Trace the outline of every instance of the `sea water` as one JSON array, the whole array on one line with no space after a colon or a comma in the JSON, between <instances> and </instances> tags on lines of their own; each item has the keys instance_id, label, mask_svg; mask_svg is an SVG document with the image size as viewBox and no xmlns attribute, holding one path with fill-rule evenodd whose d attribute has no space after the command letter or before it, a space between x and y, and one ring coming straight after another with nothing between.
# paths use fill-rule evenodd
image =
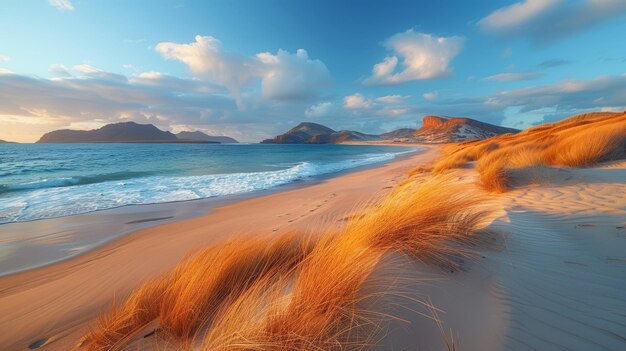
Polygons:
<instances>
[{"instance_id":1,"label":"sea water","mask_svg":"<svg viewBox=\"0 0 626 351\"><path fill-rule=\"evenodd\" d=\"M0 144L0 224L66 216L130 205L182 201L254 192L316 177L325 176L357 167L391 160L399 154L415 151L415 148L369 145L282 145L260 144Z\"/></svg>"}]
</instances>

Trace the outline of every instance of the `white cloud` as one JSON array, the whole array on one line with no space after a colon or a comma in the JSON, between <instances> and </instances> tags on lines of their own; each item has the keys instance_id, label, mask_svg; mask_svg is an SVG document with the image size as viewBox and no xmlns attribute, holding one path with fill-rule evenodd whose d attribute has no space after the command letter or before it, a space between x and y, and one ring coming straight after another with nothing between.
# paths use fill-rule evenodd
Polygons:
<instances>
[{"instance_id":1,"label":"white cloud","mask_svg":"<svg viewBox=\"0 0 626 351\"><path fill-rule=\"evenodd\" d=\"M256 55L259 60L262 64L262 93L264 98L275 100L295 100L308 99L317 96L321 90L329 85L331 80L330 75L324 63L319 60L313 60L309 59L307 51L299 48L295 54L291 54L284 50L279 50L276 55L269 53L260 53Z\"/></svg>"},{"instance_id":2,"label":"white cloud","mask_svg":"<svg viewBox=\"0 0 626 351\"><path fill-rule=\"evenodd\" d=\"M310 106L310 107L306 109L305 114L306 117L315 118L315 117L319 117L328 116L333 109L334 105L330 102L322 102Z\"/></svg>"},{"instance_id":3,"label":"white cloud","mask_svg":"<svg viewBox=\"0 0 626 351\"><path fill-rule=\"evenodd\" d=\"M478 26L484 31L495 35L512 37L519 36L528 36L538 42L544 42L551 41L565 37L585 28L596 24L613 17L618 16L626 12L626 0L581 0L577 1L555 0L526 0L498 9L479 21Z\"/></svg>"},{"instance_id":4,"label":"white cloud","mask_svg":"<svg viewBox=\"0 0 626 351\"><path fill-rule=\"evenodd\" d=\"M462 49L464 38L455 36L449 37L439 37L429 34L416 32L411 29L405 32L396 34L386 40L384 44L387 49L394 53L372 68L372 75L362 82L366 85L393 85L418 80L425 80L438 78L450 75L452 70L449 66L452 59L458 55Z\"/></svg>"},{"instance_id":5,"label":"white cloud","mask_svg":"<svg viewBox=\"0 0 626 351\"><path fill-rule=\"evenodd\" d=\"M5 62L6 62L10 61L10 57L7 55L0 54L0 61Z\"/></svg>"},{"instance_id":6,"label":"white cloud","mask_svg":"<svg viewBox=\"0 0 626 351\"><path fill-rule=\"evenodd\" d=\"M388 96L382 96L375 99L377 102L381 102L387 104L398 104L403 102L411 96L394 95L390 95Z\"/></svg>"},{"instance_id":7,"label":"white cloud","mask_svg":"<svg viewBox=\"0 0 626 351\"><path fill-rule=\"evenodd\" d=\"M196 35L195 42L188 44L181 44L169 42L159 43L155 48L165 59L178 60L186 64L194 75L199 78L226 87L235 98L239 106L243 108L242 89L252 85L260 80L262 88L262 94L264 98L274 100L291 100L308 99L318 95L321 89L327 86L330 82L330 75L324 63L318 60L309 59L308 54L305 49L299 49L294 55L282 49L275 54L265 52L249 57L223 50L221 41L213 37Z\"/></svg>"},{"instance_id":8,"label":"white cloud","mask_svg":"<svg viewBox=\"0 0 626 351\"><path fill-rule=\"evenodd\" d=\"M48 0L49 4L54 7L58 10L64 10L73 11L74 7L72 3L68 0Z\"/></svg>"},{"instance_id":9,"label":"white cloud","mask_svg":"<svg viewBox=\"0 0 626 351\"><path fill-rule=\"evenodd\" d=\"M539 72L522 72L520 73L502 73L486 77L485 80L492 81L506 82L513 81L518 81L531 80L539 78L543 76L543 74Z\"/></svg>"},{"instance_id":10,"label":"white cloud","mask_svg":"<svg viewBox=\"0 0 626 351\"><path fill-rule=\"evenodd\" d=\"M14 74L14 72L8 69L4 68L1 68L0 66L0 74Z\"/></svg>"},{"instance_id":11,"label":"white cloud","mask_svg":"<svg viewBox=\"0 0 626 351\"><path fill-rule=\"evenodd\" d=\"M361 119L369 119L372 125L375 121L380 124L385 122L378 117L391 117L395 118L402 117L406 117L415 113L415 106L405 103L410 96L394 95L383 96L374 98L367 97L358 93L344 97L343 102L344 114L347 113L356 120Z\"/></svg>"},{"instance_id":12,"label":"white cloud","mask_svg":"<svg viewBox=\"0 0 626 351\"><path fill-rule=\"evenodd\" d=\"M482 28L488 31L495 31L510 30L524 26L554 8L562 2L562 0L526 0L499 9L493 12L479 21L478 25Z\"/></svg>"},{"instance_id":13,"label":"white cloud","mask_svg":"<svg viewBox=\"0 0 626 351\"><path fill-rule=\"evenodd\" d=\"M164 58L172 60L178 60L186 64L194 75L202 79L225 86L235 98L239 106L243 106L241 95L241 88L253 82L258 73L259 69L257 61L238 54L224 51L222 47L222 43L217 39L211 36L204 36L196 35L195 42L188 44L181 44L170 42L162 42L156 45L155 50L161 54Z\"/></svg>"},{"instance_id":14,"label":"white cloud","mask_svg":"<svg viewBox=\"0 0 626 351\"><path fill-rule=\"evenodd\" d=\"M356 93L349 96L344 97L344 108L348 109L357 110L369 109L373 107L373 105L370 99L365 98L362 94Z\"/></svg>"},{"instance_id":15,"label":"white cloud","mask_svg":"<svg viewBox=\"0 0 626 351\"><path fill-rule=\"evenodd\" d=\"M428 100L429 101L433 101L437 99L439 95L437 91L432 91L434 92L428 92L423 94L424 99Z\"/></svg>"}]
</instances>

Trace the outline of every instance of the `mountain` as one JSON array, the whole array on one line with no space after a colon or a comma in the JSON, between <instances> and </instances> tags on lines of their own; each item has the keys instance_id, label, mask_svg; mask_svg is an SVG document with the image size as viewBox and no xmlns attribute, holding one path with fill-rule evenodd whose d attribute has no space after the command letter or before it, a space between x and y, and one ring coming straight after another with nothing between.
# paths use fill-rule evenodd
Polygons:
<instances>
[{"instance_id":1,"label":"mountain","mask_svg":"<svg viewBox=\"0 0 626 351\"><path fill-rule=\"evenodd\" d=\"M42 136L37 143L115 143L138 142L175 142L178 140L176 136L169 132L162 131L151 124L138 124L134 122L121 122L123 123L108 124L98 129L85 131L81 130L58 130L47 133Z\"/></svg>"},{"instance_id":2,"label":"mountain","mask_svg":"<svg viewBox=\"0 0 626 351\"><path fill-rule=\"evenodd\" d=\"M349 141L367 141L380 140L380 136L345 130L337 131L322 125L309 122L303 122L283 134L279 135L272 139L266 139L261 143L280 144L334 144Z\"/></svg>"},{"instance_id":3,"label":"mountain","mask_svg":"<svg viewBox=\"0 0 626 351\"><path fill-rule=\"evenodd\" d=\"M432 116L425 116L423 119L422 127L413 134L413 140L417 142L434 143L441 143L456 142L474 139L484 139L495 135L509 133L517 133L519 130L494 125L467 118Z\"/></svg>"},{"instance_id":4,"label":"mountain","mask_svg":"<svg viewBox=\"0 0 626 351\"><path fill-rule=\"evenodd\" d=\"M192 132L186 131L175 134L179 140L199 140L212 142L227 143L238 143L238 141L230 137L224 136L211 136L199 131Z\"/></svg>"},{"instance_id":5,"label":"mountain","mask_svg":"<svg viewBox=\"0 0 626 351\"><path fill-rule=\"evenodd\" d=\"M408 139L412 138L414 134L416 131L416 129L410 128L402 128L393 131L381 134L380 135L381 139L386 140L391 140Z\"/></svg>"},{"instance_id":6,"label":"mountain","mask_svg":"<svg viewBox=\"0 0 626 351\"><path fill-rule=\"evenodd\" d=\"M5 143L16 143L14 142L6 141L4 140L0 140L0 144Z\"/></svg>"}]
</instances>

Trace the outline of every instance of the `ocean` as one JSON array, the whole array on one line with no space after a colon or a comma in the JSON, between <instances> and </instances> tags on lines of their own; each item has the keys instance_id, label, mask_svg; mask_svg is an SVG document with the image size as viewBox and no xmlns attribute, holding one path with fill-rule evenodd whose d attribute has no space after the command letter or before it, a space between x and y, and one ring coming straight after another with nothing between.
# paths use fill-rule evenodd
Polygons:
<instances>
[{"instance_id":1,"label":"ocean","mask_svg":"<svg viewBox=\"0 0 626 351\"><path fill-rule=\"evenodd\" d=\"M0 144L0 224L45 219L79 214L129 205L150 204L191 200L254 192L317 177L326 176L353 168L388 161L400 154L415 151L415 148L371 145L279 145L257 144Z\"/></svg>"}]
</instances>

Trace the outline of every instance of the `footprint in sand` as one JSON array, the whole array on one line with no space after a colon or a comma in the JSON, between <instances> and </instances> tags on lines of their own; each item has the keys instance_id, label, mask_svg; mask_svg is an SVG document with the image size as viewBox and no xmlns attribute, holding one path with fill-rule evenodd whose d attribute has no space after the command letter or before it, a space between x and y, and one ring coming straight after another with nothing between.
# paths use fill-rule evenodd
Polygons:
<instances>
[{"instance_id":1,"label":"footprint in sand","mask_svg":"<svg viewBox=\"0 0 626 351\"><path fill-rule=\"evenodd\" d=\"M39 339L29 345L28 348L32 350L37 349L41 347L45 344L48 339L46 338L43 338Z\"/></svg>"}]
</instances>

